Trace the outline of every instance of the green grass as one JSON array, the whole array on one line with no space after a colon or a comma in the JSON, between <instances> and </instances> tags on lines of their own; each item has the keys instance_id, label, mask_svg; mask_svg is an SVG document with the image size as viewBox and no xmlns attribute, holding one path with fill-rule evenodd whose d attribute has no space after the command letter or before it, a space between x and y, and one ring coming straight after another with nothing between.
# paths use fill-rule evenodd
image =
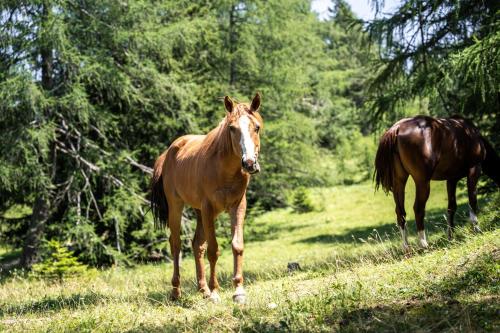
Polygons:
<instances>
[{"instance_id":1,"label":"green grass","mask_svg":"<svg viewBox=\"0 0 500 333\"><path fill-rule=\"evenodd\" d=\"M471 235L467 221L466 196L459 192L458 230L456 240L448 242L445 236L446 189L444 183L434 183L427 208L426 224L431 248L424 251L417 249L412 209L413 187L407 186L407 205L412 253L405 256L400 249L400 242L395 225L394 205L391 197L373 191L371 184L313 190L313 197L317 211L297 215L291 209L273 211L248 222L246 230L245 271L248 302L245 306L234 306L231 300L232 257L229 244L220 244L224 249L218 263L222 294L222 304L212 304L196 292L193 259L186 257L181 267L183 295L181 302L169 301L171 264L145 265L130 269L118 268L90 272L84 276L58 283L25 277L16 273L0 282L0 331L15 332L35 331L150 332L179 331L336 331L348 332L353 331L499 331L499 255L498 206L490 203L497 210L480 216L480 221L486 231L479 235ZM289 261L299 262L302 270L289 274L286 269ZM483 208L487 203L484 198L480 201Z\"/></svg>"}]
</instances>

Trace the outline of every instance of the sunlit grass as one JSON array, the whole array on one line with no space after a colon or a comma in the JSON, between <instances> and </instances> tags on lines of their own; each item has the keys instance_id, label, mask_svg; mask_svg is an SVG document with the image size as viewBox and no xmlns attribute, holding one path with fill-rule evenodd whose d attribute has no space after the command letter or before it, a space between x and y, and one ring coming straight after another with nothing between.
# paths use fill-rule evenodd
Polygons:
<instances>
[{"instance_id":1,"label":"sunlit grass","mask_svg":"<svg viewBox=\"0 0 500 333\"><path fill-rule=\"evenodd\" d=\"M0 284L0 330L16 332L33 331L126 331L130 332L153 331L225 331L232 330L255 331L349 331L370 330L374 331L495 330L499 323L495 315L498 310L498 260L499 232L494 227L479 235L471 234L466 219L466 197L459 193L459 204L457 240L450 243L445 238L446 189L444 183L434 183L428 204L426 224L432 247L427 251L418 250L414 236L410 238L413 252L407 256L402 253L395 223L394 205L391 197L374 191L371 184L313 190L313 196L317 211L297 215L288 209L271 212L249 221L246 228L245 268L248 302L244 307L233 306L231 299L232 257L229 244L221 244L224 248L218 264L222 289L222 304L212 304L196 292L193 260L189 256L183 260L181 269L183 293L182 301L169 301L171 264L143 265L129 269L117 267L103 271L93 271L81 277L69 279L61 283L26 278L23 274L14 274ZM410 183L407 190L407 207L410 235L415 235L412 207L414 192ZM287 265L291 261L298 262L303 270L288 274ZM445 314L454 320L442 321Z\"/></svg>"}]
</instances>

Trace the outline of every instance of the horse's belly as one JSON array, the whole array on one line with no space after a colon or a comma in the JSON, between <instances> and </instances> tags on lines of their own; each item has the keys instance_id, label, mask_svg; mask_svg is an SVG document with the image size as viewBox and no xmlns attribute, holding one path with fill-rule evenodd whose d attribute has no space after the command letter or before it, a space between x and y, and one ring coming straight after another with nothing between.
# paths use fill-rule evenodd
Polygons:
<instances>
[{"instance_id":1,"label":"horse's belly","mask_svg":"<svg viewBox=\"0 0 500 333\"><path fill-rule=\"evenodd\" d=\"M452 165L442 164L438 164L434 170L434 171L431 178L433 180L438 180L459 179L465 177L467 173L467 169L466 168L461 166L456 167L458 166L456 164ZM459 162L456 163L460 164Z\"/></svg>"}]
</instances>

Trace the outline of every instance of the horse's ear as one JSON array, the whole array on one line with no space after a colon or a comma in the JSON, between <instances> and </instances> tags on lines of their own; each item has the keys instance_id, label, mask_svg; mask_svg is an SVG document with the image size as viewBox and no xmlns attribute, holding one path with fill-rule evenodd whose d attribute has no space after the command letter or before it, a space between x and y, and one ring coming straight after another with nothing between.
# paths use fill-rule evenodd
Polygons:
<instances>
[{"instance_id":1,"label":"horse's ear","mask_svg":"<svg viewBox=\"0 0 500 333\"><path fill-rule=\"evenodd\" d=\"M229 96L225 96L224 99L224 104L226 109L230 114L233 110L234 106L234 102Z\"/></svg>"},{"instance_id":2,"label":"horse's ear","mask_svg":"<svg viewBox=\"0 0 500 333\"><path fill-rule=\"evenodd\" d=\"M260 107L261 101L261 97L259 93L257 92L251 103L251 108L252 112L258 112Z\"/></svg>"}]
</instances>

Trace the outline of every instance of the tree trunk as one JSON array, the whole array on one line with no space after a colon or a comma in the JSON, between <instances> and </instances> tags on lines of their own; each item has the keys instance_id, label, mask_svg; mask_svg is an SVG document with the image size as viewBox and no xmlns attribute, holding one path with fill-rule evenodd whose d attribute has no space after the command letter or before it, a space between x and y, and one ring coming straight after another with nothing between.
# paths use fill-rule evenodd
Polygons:
<instances>
[{"instance_id":1,"label":"tree trunk","mask_svg":"<svg viewBox=\"0 0 500 333\"><path fill-rule=\"evenodd\" d=\"M44 233L46 223L49 217L50 207L50 201L42 196L40 194L36 199L33 208L33 212L23 248L21 259L21 266L27 268L31 267L33 263L35 263L38 257L38 251L40 243Z\"/></svg>"},{"instance_id":2,"label":"tree trunk","mask_svg":"<svg viewBox=\"0 0 500 333\"><path fill-rule=\"evenodd\" d=\"M237 78L236 62L235 55L237 40L236 24L236 20L237 10L236 5L232 5L230 10L229 21L229 50L231 59L230 61L230 65L229 82L230 86L234 86Z\"/></svg>"},{"instance_id":3,"label":"tree trunk","mask_svg":"<svg viewBox=\"0 0 500 333\"><path fill-rule=\"evenodd\" d=\"M50 214L50 202L48 190L43 189L37 196L33 205L33 211L28 231L25 240L21 257L21 266L27 268L31 267L33 263L35 263L38 258L39 247L45 231L45 226ZM39 52L41 60L41 83L42 87L45 91L49 91L53 89L53 49L50 41L45 37L40 40ZM46 36L47 23L52 10L48 1L44 1L41 11L41 28ZM53 159L50 164L52 165L51 180L55 175L55 170L56 166L55 155L51 155L48 159Z\"/></svg>"}]
</instances>

